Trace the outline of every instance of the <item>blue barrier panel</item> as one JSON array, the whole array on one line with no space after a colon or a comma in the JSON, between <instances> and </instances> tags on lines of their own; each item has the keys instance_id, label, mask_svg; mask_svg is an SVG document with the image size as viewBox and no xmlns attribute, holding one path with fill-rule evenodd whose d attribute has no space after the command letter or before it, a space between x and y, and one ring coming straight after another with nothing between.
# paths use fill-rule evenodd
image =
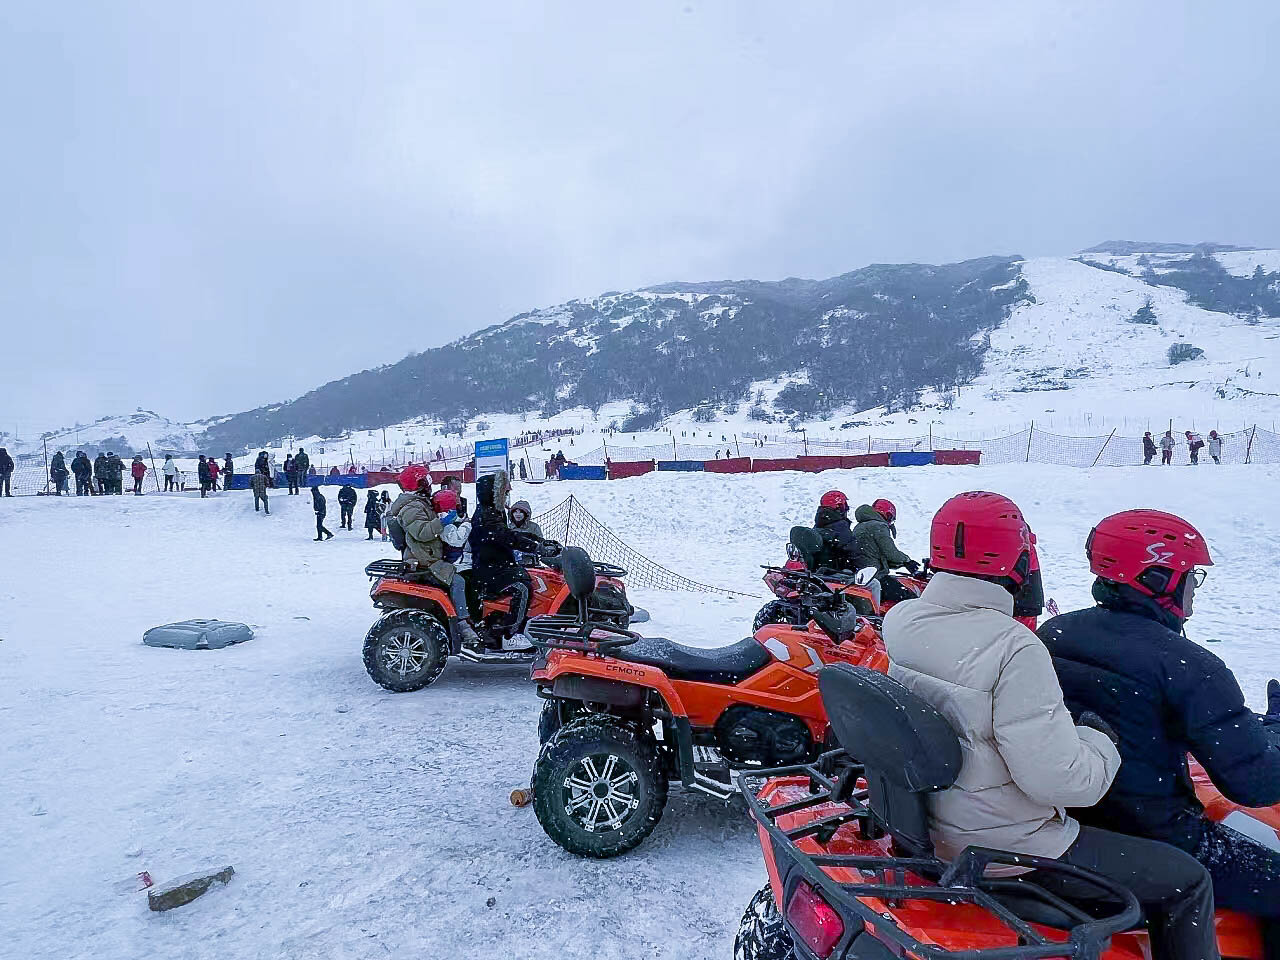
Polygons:
<instances>
[{"instance_id":1,"label":"blue barrier panel","mask_svg":"<svg viewBox=\"0 0 1280 960\"><path fill-rule=\"evenodd\" d=\"M562 480L607 480L607 468L603 465L596 466L592 465L566 465L560 468L558 476Z\"/></svg>"},{"instance_id":2,"label":"blue barrier panel","mask_svg":"<svg viewBox=\"0 0 1280 960\"><path fill-rule=\"evenodd\" d=\"M229 482L226 482L224 477L224 489L237 490L241 490L250 489L251 474L233 474Z\"/></svg>"},{"instance_id":3,"label":"blue barrier panel","mask_svg":"<svg viewBox=\"0 0 1280 960\"><path fill-rule=\"evenodd\" d=\"M671 461L658 461L655 468L659 471L694 472L704 472L705 466L703 461L681 460L675 460Z\"/></svg>"},{"instance_id":4,"label":"blue barrier panel","mask_svg":"<svg viewBox=\"0 0 1280 960\"><path fill-rule=\"evenodd\" d=\"M933 451L910 451L908 452L890 452L889 457L889 466L893 467L904 466L927 465L935 463Z\"/></svg>"}]
</instances>

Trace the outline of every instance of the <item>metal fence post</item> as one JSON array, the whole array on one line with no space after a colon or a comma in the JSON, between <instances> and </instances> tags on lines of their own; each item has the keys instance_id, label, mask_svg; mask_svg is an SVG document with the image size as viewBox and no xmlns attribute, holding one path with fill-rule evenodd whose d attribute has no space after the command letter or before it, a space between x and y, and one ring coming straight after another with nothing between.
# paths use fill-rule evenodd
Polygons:
<instances>
[{"instance_id":1,"label":"metal fence post","mask_svg":"<svg viewBox=\"0 0 1280 960\"><path fill-rule=\"evenodd\" d=\"M1113 429L1104 442L1091 466L1096 466L1100 460L1101 456L1116 433L1116 428Z\"/></svg>"},{"instance_id":2,"label":"metal fence post","mask_svg":"<svg viewBox=\"0 0 1280 960\"><path fill-rule=\"evenodd\" d=\"M1247 446L1245 463L1248 464L1251 462L1251 453L1255 436L1256 438L1257 425L1255 424L1252 429Z\"/></svg>"},{"instance_id":3,"label":"metal fence post","mask_svg":"<svg viewBox=\"0 0 1280 960\"><path fill-rule=\"evenodd\" d=\"M1034 428L1034 420L1032 420L1028 432L1028 438L1025 462L1029 462Z\"/></svg>"}]
</instances>

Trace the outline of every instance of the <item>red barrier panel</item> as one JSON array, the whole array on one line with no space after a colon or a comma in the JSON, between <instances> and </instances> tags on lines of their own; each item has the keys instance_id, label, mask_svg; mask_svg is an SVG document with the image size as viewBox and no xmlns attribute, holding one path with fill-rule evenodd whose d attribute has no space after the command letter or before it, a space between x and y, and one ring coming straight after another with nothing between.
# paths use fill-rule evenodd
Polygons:
<instances>
[{"instance_id":1,"label":"red barrier panel","mask_svg":"<svg viewBox=\"0 0 1280 960\"><path fill-rule=\"evenodd\" d=\"M799 457L784 459L752 459L751 472L792 471L802 471L804 467Z\"/></svg>"},{"instance_id":2,"label":"red barrier panel","mask_svg":"<svg viewBox=\"0 0 1280 960\"><path fill-rule=\"evenodd\" d=\"M802 465L801 469L807 472L819 472L831 469L838 469L842 467L842 456L805 455L798 458Z\"/></svg>"},{"instance_id":3,"label":"red barrier panel","mask_svg":"<svg viewBox=\"0 0 1280 960\"><path fill-rule=\"evenodd\" d=\"M752 460L746 457L704 461L705 472L720 474L739 474L752 472Z\"/></svg>"},{"instance_id":4,"label":"red barrier panel","mask_svg":"<svg viewBox=\"0 0 1280 960\"><path fill-rule=\"evenodd\" d=\"M935 450L934 455L936 464L957 465L979 465L981 450Z\"/></svg>"},{"instance_id":5,"label":"red barrier panel","mask_svg":"<svg viewBox=\"0 0 1280 960\"><path fill-rule=\"evenodd\" d=\"M400 474L395 471L369 471L367 475L366 485L370 487L390 483L396 483Z\"/></svg>"},{"instance_id":6,"label":"red barrier panel","mask_svg":"<svg viewBox=\"0 0 1280 960\"><path fill-rule=\"evenodd\" d=\"M608 476L609 480L640 476L655 470L655 461L617 461L609 460L608 465Z\"/></svg>"},{"instance_id":7,"label":"red barrier panel","mask_svg":"<svg viewBox=\"0 0 1280 960\"><path fill-rule=\"evenodd\" d=\"M889 467L889 452L841 456L841 467L846 468L871 467Z\"/></svg>"}]
</instances>

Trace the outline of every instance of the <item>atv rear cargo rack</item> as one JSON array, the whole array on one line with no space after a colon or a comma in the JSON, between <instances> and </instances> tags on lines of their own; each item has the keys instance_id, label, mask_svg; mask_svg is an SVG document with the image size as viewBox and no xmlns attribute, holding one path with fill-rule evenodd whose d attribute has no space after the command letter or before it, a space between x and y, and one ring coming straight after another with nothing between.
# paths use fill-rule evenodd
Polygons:
<instances>
[{"instance_id":1,"label":"atv rear cargo rack","mask_svg":"<svg viewBox=\"0 0 1280 960\"><path fill-rule=\"evenodd\" d=\"M787 904L802 879L841 916L851 941L868 931L893 955L933 960L1039 960L1043 958L1098 960L1112 935L1141 926L1141 910L1132 892L1117 883L1057 860L974 847L966 848L951 864L934 857L811 853L799 848L797 841L811 836L820 848L826 848L840 828L853 824L862 840L883 837L883 824L866 804L867 790L860 780L863 769L841 749L823 754L813 763L756 771L738 782L753 817L769 838ZM991 929L1016 936L1016 945L956 950L920 941L900 925L890 910L911 902L947 905L969 904L986 910L997 923ZM1031 881L984 876L988 865L1022 867L1070 876L1094 887L1106 901L1106 916L1091 915ZM807 780L807 796L772 806L759 799L770 779ZM826 805L843 807L787 829L778 824L781 818ZM838 867L862 876L862 882L841 882L826 871ZM1055 927L1066 934L1066 940L1049 939L1031 924ZM1024 920L1010 904L1023 911L1041 914L1041 919ZM875 908L861 898L880 900L889 910ZM926 883L908 883L909 874ZM863 955L854 946L849 955ZM1061 919L1042 919L1047 914Z\"/></svg>"},{"instance_id":2,"label":"atv rear cargo rack","mask_svg":"<svg viewBox=\"0 0 1280 960\"><path fill-rule=\"evenodd\" d=\"M386 577L411 581L431 577L429 571L416 569L408 562L403 560L386 558L372 561L364 568L367 576L371 579Z\"/></svg>"},{"instance_id":3,"label":"atv rear cargo rack","mask_svg":"<svg viewBox=\"0 0 1280 960\"><path fill-rule=\"evenodd\" d=\"M524 632L535 646L545 650L557 649L606 655L617 649L634 643L641 639L640 635L624 628L607 623L592 621L589 616L584 620L581 614L550 614L530 618Z\"/></svg>"}]
</instances>

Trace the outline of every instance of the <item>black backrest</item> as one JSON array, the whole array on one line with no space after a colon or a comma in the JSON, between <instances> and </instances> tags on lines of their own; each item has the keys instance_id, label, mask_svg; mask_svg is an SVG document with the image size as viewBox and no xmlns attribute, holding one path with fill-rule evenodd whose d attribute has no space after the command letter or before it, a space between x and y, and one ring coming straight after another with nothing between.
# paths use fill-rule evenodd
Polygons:
<instances>
[{"instance_id":1,"label":"black backrest","mask_svg":"<svg viewBox=\"0 0 1280 960\"><path fill-rule=\"evenodd\" d=\"M564 546L559 556L560 568L572 596L579 601L587 598L593 593L596 583L596 574L594 565L586 551L582 547Z\"/></svg>"},{"instance_id":2,"label":"black backrest","mask_svg":"<svg viewBox=\"0 0 1280 960\"><path fill-rule=\"evenodd\" d=\"M805 563L807 569L811 571L817 569L818 559L824 547L821 535L815 530L809 527L801 526L795 526L790 529L789 538L790 543L798 551Z\"/></svg>"},{"instance_id":3,"label":"black backrest","mask_svg":"<svg viewBox=\"0 0 1280 960\"><path fill-rule=\"evenodd\" d=\"M933 707L884 673L846 664L825 666L818 674L823 702L836 739L852 758L864 765L868 791L868 806L879 822L911 856L931 856L926 798L929 793L949 788L959 775L962 762L960 743L950 725Z\"/></svg>"}]
</instances>

